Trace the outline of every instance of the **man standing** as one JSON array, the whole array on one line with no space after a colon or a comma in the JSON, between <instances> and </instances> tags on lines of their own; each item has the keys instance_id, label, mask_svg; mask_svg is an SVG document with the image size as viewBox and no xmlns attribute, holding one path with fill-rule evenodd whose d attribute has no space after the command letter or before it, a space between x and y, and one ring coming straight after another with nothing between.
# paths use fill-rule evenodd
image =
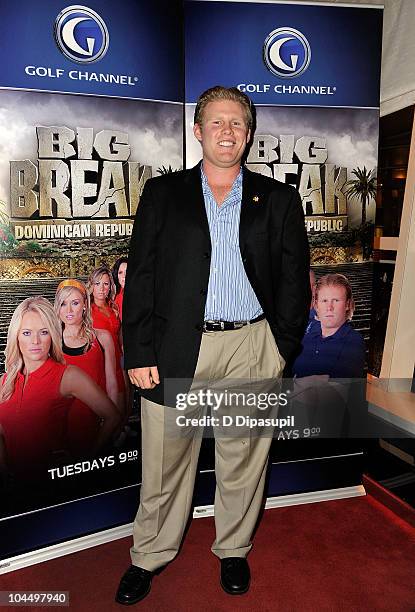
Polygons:
<instances>
[{"instance_id":1,"label":"man standing","mask_svg":"<svg viewBox=\"0 0 415 612\"><path fill-rule=\"evenodd\" d=\"M237 89L216 86L201 94L195 110L194 135L202 145L203 161L192 169L147 180L138 209L131 241L123 310L125 364L133 384L140 388L142 397L143 468L140 504L134 526L134 544L131 550L132 565L123 576L116 597L118 603L133 604L149 593L153 573L173 559L177 553L189 515L201 438L196 435L174 437L166 435L166 424L174 409L166 406L168 380L187 379L192 383L233 379L274 379L280 377L285 364L299 349L307 320L310 300L308 246L300 197L292 187L252 172L240 165L251 134L253 120L250 99ZM251 537L262 503L270 437L247 437L215 438L216 464L215 524L216 538L211 550L221 559L221 585L228 594L240 594L249 590L250 574L246 557L252 545Z\"/></svg>"}]
</instances>

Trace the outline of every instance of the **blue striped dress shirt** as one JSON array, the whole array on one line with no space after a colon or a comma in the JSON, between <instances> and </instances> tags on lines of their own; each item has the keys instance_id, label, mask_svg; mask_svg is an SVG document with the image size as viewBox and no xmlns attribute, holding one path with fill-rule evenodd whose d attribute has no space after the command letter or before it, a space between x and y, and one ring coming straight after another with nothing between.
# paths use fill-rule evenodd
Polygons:
<instances>
[{"instance_id":1,"label":"blue striped dress shirt","mask_svg":"<svg viewBox=\"0 0 415 612\"><path fill-rule=\"evenodd\" d=\"M263 312L246 274L243 264L239 246L239 226L242 196L242 167L234 182L230 192L223 203L219 207L210 188L202 165L201 170L202 186L206 211L208 220L212 247L210 273L205 311L205 320L243 321L255 318Z\"/></svg>"}]
</instances>

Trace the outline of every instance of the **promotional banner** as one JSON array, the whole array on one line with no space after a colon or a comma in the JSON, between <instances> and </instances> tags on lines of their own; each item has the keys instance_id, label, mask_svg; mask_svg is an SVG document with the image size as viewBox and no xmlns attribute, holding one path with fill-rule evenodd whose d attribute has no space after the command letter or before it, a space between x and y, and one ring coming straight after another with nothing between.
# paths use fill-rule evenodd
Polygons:
<instances>
[{"instance_id":1,"label":"promotional banner","mask_svg":"<svg viewBox=\"0 0 415 612\"><path fill-rule=\"evenodd\" d=\"M7 371L2 380L0 413L0 559L6 559L23 551L131 521L138 502L141 473L139 407L122 367L121 312L129 239L146 179L181 168L183 156L181 3L161 1L155 7L143 2L91 2L87 6L63 5L51 0L36 8L28 2L16 6L2 2L3 17L7 24L2 42L3 54L10 59L0 67L0 285L1 292L0 373ZM83 501L85 522L75 520L73 508ZM95 518L90 518L90 501L100 499ZM49 530L51 520L62 526L58 534ZM126 492L121 501L113 496ZM108 517L106 506L114 509Z\"/></svg>"},{"instance_id":2,"label":"promotional banner","mask_svg":"<svg viewBox=\"0 0 415 612\"><path fill-rule=\"evenodd\" d=\"M303 341L303 351L293 365L292 372L296 377L293 390L297 398L306 398L302 411L312 406L312 414L320 414L322 391L329 391L326 396L331 419L334 406L341 404L344 385L340 384L332 395L337 379L365 380L370 336L373 231L375 218L376 172L377 161L382 17L382 9L332 5L312 5L292 3L216 2L188 0L185 4L186 144L186 165L191 168L201 157L200 145L193 135L193 118L196 101L202 92L215 85L232 86L247 94L255 105L255 130L246 159L246 168L294 186L301 196L311 253L310 282L316 298L310 306L310 319ZM280 441L304 437L296 426L280 431L270 459L321 453L315 446L281 445ZM316 416L305 437L321 438L323 427ZM310 490L310 484L297 475L297 490L293 480L291 492ZM317 442L325 455L335 455L328 439ZM274 487L268 494L282 494L288 492L270 476ZM336 314L326 312L326 303L336 303L342 304ZM329 389L315 386L331 380ZM330 488L323 485L319 480L315 488ZM338 487L344 476L338 472Z\"/></svg>"},{"instance_id":3,"label":"promotional banner","mask_svg":"<svg viewBox=\"0 0 415 612\"><path fill-rule=\"evenodd\" d=\"M321 6L283 2L215 2L186 0L185 5L186 73L186 103L195 102L202 91L215 84L236 86L247 93L256 105L347 107L379 108L380 63L383 13L381 9L328 5Z\"/></svg>"},{"instance_id":4,"label":"promotional banner","mask_svg":"<svg viewBox=\"0 0 415 612\"><path fill-rule=\"evenodd\" d=\"M256 127L246 162L249 169L295 186L301 195L311 250L311 262L318 276L324 272L322 265L334 266L341 272L340 264L360 263L356 271L348 265L353 285L369 273L375 212L376 174L378 132L382 10L375 8L303 5L286 3L256 3L214 2L215 11L210 2L189 1L185 3L186 43L186 165L192 167L201 157L200 146L192 134L194 105L201 92L216 84L235 86L247 94L255 104ZM368 341L370 305L362 285L362 310L356 309L356 315L363 316L361 327ZM224 34L229 20L233 20L231 33ZM224 39L233 52L223 53ZM195 51L201 47L205 50L203 56ZM354 295L359 304L361 295ZM195 27L202 22L203 28Z\"/></svg>"},{"instance_id":5,"label":"promotional banner","mask_svg":"<svg viewBox=\"0 0 415 612\"><path fill-rule=\"evenodd\" d=\"M35 10L28 0L15 4L1 0L0 7L6 23L0 45L3 57L8 57L0 69L0 83L2 88L7 88L92 95L180 102L182 98L183 82L181 71L182 65L182 14L181 3L176 1L159 0L154 4L124 0L116 4L106 0L88 2L88 6L63 4L54 0L44 0Z\"/></svg>"},{"instance_id":6,"label":"promotional banner","mask_svg":"<svg viewBox=\"0 0 415 612\"><path fill-rule=\"evenodd\" d=\"M192 134L194 104L202 91L214 85L236 86L250 96L256 107L256 132L247 157L248 168L294 185L301 194L316 276L341 271L351 281L356 307L352 325L369 339L371 264L371 233L373 229L382 12L376 9L241 2L185 2L183 42L183 3L161 0L154 4L124 0L116 4L94 1L83 7L46 0L36 7L26 0L18 5L0 1L5 28L0 46L7 60L0 68L0 279L1 301L0 336L0 373L6 372L0 392L0 557L0 572L12 556L132 521L138 504L140 479L139 410L123 372L120 318L129 239L145 180L183 167L183 132L186 140L186 166L193 166L201 157L200 146ZM287 471L285 494L313 489L309 473L292 482ZM211 503L211 481L198 498L200 504ZM202 458L204 472L211 472L210 453ZM76 364L84 373L71 375L67 366ZM348 472L344 486L354 485Z\"/></svg>"}]
</instances>

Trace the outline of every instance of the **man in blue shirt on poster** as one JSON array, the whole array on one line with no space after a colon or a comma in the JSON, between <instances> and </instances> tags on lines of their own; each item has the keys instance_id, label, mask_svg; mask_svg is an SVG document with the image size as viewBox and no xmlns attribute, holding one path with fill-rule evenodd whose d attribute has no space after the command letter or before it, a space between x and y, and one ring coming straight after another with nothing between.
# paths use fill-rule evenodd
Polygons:
<instances>
[{"instance_id":1,"label":"man in blue shirt on poster","mask_svg":"<svg viewBox=\"0 0 415 612\"><path fill-rule=\"evenodd\" d=\"M314 304L316 318L310 322L302 342L302 351L295 361L293 368L293 372L298 378L316 375L327 375L331 378L364 378L365 344L362 335L353 328L350 322L354 311L354 303L351 286L347 278L341 274L327 274L319 279L315 287Z\"/></svg>"}]
</instances>

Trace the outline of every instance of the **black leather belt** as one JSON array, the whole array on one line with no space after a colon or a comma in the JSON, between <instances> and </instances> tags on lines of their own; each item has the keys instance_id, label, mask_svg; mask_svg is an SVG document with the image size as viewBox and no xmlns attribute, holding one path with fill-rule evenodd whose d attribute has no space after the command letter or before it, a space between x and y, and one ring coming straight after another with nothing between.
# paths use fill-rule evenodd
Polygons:
<instances>
[{"instance_id":1,"label":"black leather belt","mask_svg":"<svg viewBox=\"0 0 415 612\"><path fill-rule=\"evenodd\" d=\"M251 320L247 321L240 321L230 322L226 321L214 320L205 321L203 325L203 331L208 332L233 330L241 328L246 325L255 323L265 319L265 315L262 314L257 317Z\"/></svg>"}]
</instances>

